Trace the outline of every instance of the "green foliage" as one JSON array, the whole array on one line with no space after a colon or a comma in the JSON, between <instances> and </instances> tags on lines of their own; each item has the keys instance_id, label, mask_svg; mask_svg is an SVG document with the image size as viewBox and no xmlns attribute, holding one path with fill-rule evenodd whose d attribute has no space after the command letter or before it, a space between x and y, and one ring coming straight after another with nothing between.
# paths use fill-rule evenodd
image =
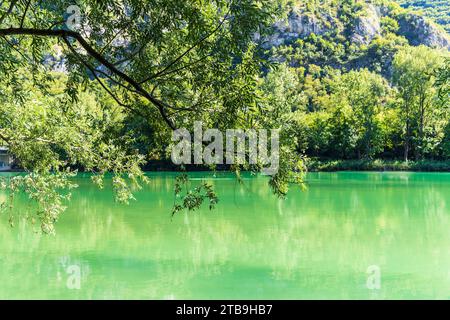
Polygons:
<instances>
[{"instance_id":1,"label":"green foliage","mask_svg":"<svg viewBox=\"0 0 450 320\"><path fill-rule=\"evenodd\" d=\"M436 22L440 24L444 27L447 32L450 32L450 3L446 0L395 0L402 5L402 7L416 11L421 12L426 16L432 18Z\"/></svg>"},{"instance_id":2,"label":"green foliage","mask_svg":"<svg viewBox=\"0 0 450 320\"><path fill-rule=\"evenodd\" d=\"M14 226L14 216L11 209L13 205L14 199L17 194L22 191L26 192L31 200L36 203L36 215L40 222L42 231L46 233L54 233L54 224L58 219L60 215L66 208L62 203L70 199L71 195L69 191L77 186L68 179L76 174L67 170L67 172L60 172L56 174L41 174L33 173L22 176L21 175L8 178L2 177L1 188L9 192L8 202L10 210L9 209L10 216L9 220L11 225ZM35 219L33 216L32 220L34 223ZM4 204L2 207L5 208Z\"/></svg>"},{"instance_id":3,"label":"green foliage","mask_svg":"<svg viewBox=\"0 0 450 320\"><path fill-rule=\"evenodd\" d=\"M374 39L370 44L367 49L364 59L370 62L369 64L372 70L378 73L380 73L389 77L392 75L392 70L391 70L393 58L398 51L400 49L408 46L408 41L403 37L398 36L392 33L388 33L383 37Z\"/></svg>"},{"instance_id":4,"label":"green foliage","mask_svg":"<svg viewBox=\"0 0 450 320\"><path fill-rule=\"evenodd\" d=\"M95 173L94 181L101 187L103 175L107 172L114 173L113 186L118 201L125 202L132 198L131 188L140 187L140 183L147 181L140 167L144 161L144 157L134 152L132 145L133 139L125 134L119 137L113 133L119 132L123 115L100 90L93 85L93 91L89 90L78 93L79 97L77 101L69 100L63 90L67 77L63 75L50 74L50 80L40 83L46 90L40 90L32 85L32 81L24 71L20 70L16 75L21 78L22 93L19 100L12 92L4 91L0 108L0 133L3 143L7 145L21 168L26 171L25 175L4 178L3 185L11 195L24 191L38 204L37 213L43 232L53 232L54 228L53 224L66 207L62 204L71 195L59 192L75 187L69 180L76 173L78 168Z\"/></svg>"},{"instance_id":5,"label":"green foliage","mask_svg":"<svg viewBox=\"0 0 450 320\"><path fill-rule=\"evenodd\" d=\"M332 92L329 102L331 104L327 109L332 109L336 106L335 115L331 121L338 121L336 128L345 128L344 133L334 135L333 139L339 138L331 143L342 150L346 150L350 147L354 148L359 157L370 158L376 154L383 150L383 143L380 132L381 128L380 117L390 96L388 83L384 78L365 69L358 71L352 71L341 76ZM355 140L342 143L341 141L346 138L350 138Z\"/></svg>"},{"instance_id":6,"label":"green foliage","mask_svg":"<svg viewBox=\"0 0 450 320\"><path fill-rule=\"evenodd\" d=\"M449 54L441 53L423 46L402 49L396 56L393 63L394 67L394 83L398 89L399 93L399 97L402 101L401 106L401 113L404 124L404 159L408 160L410 149L414 151L416 159L421 159L424 155L436 153L436 148L439 144L442 138L442 132L449 119L449 111L448 100L443 103L438 98L438 94L436 86L436 76L444 64L444 58Z\"/></svg>"},{"instance_id":7,"label":"green foliage","mask_svg":"<svg viewBox=\"0 0 450 320\"><path fill-rule=\"evenodd\" d=\"M304 187L305 156L324 158L358 159L364 163L376 158L446 159L450 158L449 75L448 52L422 47L410 47L407 40L399 34L398 17L407 11L387 0L372 1L383 6L386 12L381 20L381 32L366 42L353 41L355 29L368 12L366 2L354 0L337 1L237 0L194 1L176 0L155 1L79 0L81 24L73 30L68 29L66 11L73 1L58 1L2 1L0 7L0 139L14 156L25 174L3 179L2 185L10 195L9 207L18 192L26 192L35 205L43 232L54 232L54 225L70 197L71 177L81 170L93 173L92 182L102 188L105 174L111 173L116 200L126 203L134 199L133 192L148 181L141 168L150 160L169 161L171 130L182 127L191 128L196 120L223 131L227 129L278 129L280 133L280 170L268 181L275 194L284 198L292 183ZM264 40L274 22L286 16L293 8L319 26L315 32L265 52L254 37L257 31ZM173 214L185 210L196 210L206 201L212 209L219 201L211 184L191 185L186 175L176 179ZM261 171L261 164L231 166L238 179L241 170ZM54 72L57 65L64 72Z\"/></svg>"},{"instance_id":8,"label":"green foliage","mask_svg":"<svg viewBox=\"0 0 450 320\"><path fill-rule=\"evenodd\" d=\"M1 103L0 124L1 140L29 176L47 178L53 177L69 178L63 172L75 173L77 168L94 173L93 182L102 188L104 174L113 172L112 184L118 202L128 202L133 199L132 191L147 181L141 169L148 159L164 159L173 129L191 126L196 119L218 128L251 127L252 117L246 112L257 105L257 79L264 62L252 41L255 32L263 33L273 23L276 16L283 13L283 1L228 0L200 1L169 0L163 1L103 1L83 0L76 3L80 10L80 23L69 30L70 15L66 12L74 1L2 1L0 5L0 76ZM53 231L53 223L63 210L52 192L65 187L55 182L47 188L36 189L42 196L33 196L47 213L41 217L42 231ZM185 194L180 206L192 210L196 208L207 198L212 208L217 201L212 186L205 184ZM16 183L19 187L13 188L15 180L11 179L5 183L10 192L20 189L29 193L28 183ZM63 66L64 77L51 72L53 64ZM44 199L55 200L58 210L44 204Z\"/></svg>"},{"instance_id":9,"label":"green foliage","mask_svg":"<svg viewBox=\"0 0 450 320\"><path fill-rule=\"evenodd\" d=\"M394 34L399 30L399 26L398 21L388 16L381 18L381 26L383 30L384 33L387 34L391 33Z\"/></svg>"},{"instance_id":10,"label":"green foliage","mask_svg":"<svg viewBox=\"0 0 450 320\"><path fill-rule=\"evenodd\" d=\"M195 187L191 189L189 186L189 178L187 174L183 174L175 178L174 195L174 203L172 211L172 216L179 212L185 209L190 211L194 211L199 208L203 204L206 199L209 204L209 209L212 210L218 202L218 198L211 184L203 181L200 185Z\"/></svg>"},{"instance_id":11,"label":"green foliage","mask_svg":"<svg viewBox=\"0 0 450 320\"><path fill-rule=\"evenodd\" d=\"M448 125L450 117L448 94L444 94L447 80L446 73L449 64L443 64L448 52L422 47L399 46L393 58L392 69L393 76L391 83L380 75L367 69L345 72L334 70L328 67L323 68L310 64L307 69L302 67L296 68L281 65L266 76L262 87L271 105L276 106L282 111L275 114L274 118L281 119L284 127L291 127L291 141L295 141L297 151L313 157L341 159L368 159L380 157L397 158L411 157L416 159L433 158L444 159L448 157Z\"/></svg>"},{"instance_id":12,"label":"green foliage","mask_svg":"<svg viewBox=\"0 0 450 320\"><path fill-rule=\"evenodd\" d=\"M436 84L438 88L439 92L439 95L442 100L445 101L449 99L450 91L450 58L447 58L444 65L438 70L438 76L437 74Z\"/></svg>"},{"instance_id":13,"label":"green foliage","mask_svg":"<svg viewBox=\"0 0 450 320\"><path fill-rule=\"evenodd\" d=\"M323 171L327 172L340 171L412 171L435 172L450 172L450 161L435 161L431 160L413 161L402 161L377 159L375 160L334 160L326 161L310 160L307 165L309 171Z\"/></svg>"}]
</instances>

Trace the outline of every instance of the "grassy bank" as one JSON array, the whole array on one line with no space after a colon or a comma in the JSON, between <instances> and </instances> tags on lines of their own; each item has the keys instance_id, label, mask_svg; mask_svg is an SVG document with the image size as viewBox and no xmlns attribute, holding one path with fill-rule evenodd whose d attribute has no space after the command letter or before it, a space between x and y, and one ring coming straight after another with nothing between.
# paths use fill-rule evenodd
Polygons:
<instances>
[{"instance_id":1,"label":"grassy bank","mask_svg":"<svg viewBox=\"0 0 450 320\"><path fill-rule=\"evenodd\" d=\"M394 160L329 160L323 161L310 159L307 164L308 170L311 171L386 171L412 171L435 172L450 172L450 160L444 161L427 160L419 161L407 161L409 162Z\"/></svg>"}]
</instances>

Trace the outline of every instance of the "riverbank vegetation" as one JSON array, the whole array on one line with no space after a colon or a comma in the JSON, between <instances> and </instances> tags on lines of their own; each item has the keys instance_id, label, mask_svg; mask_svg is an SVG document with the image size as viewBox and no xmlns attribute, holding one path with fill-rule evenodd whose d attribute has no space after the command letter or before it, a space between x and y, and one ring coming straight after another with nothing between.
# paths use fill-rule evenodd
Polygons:
<instances>
[{"instance_id":1,"label":"riverbank vegetation","mask_svg":"<svg viewBox=\"0 0 450 320\"><path fill-rule=\"evenodd\" d=\"M419 161L409 161L407 162L399 160L383 160L379 159L371 160L325 160L309 159L306 163L308 170L312 172L319 171L329 172L332 171L409 171L432 172L450 172L450 160L444 161L423 160Z\"/></svg>"}]
</instances>

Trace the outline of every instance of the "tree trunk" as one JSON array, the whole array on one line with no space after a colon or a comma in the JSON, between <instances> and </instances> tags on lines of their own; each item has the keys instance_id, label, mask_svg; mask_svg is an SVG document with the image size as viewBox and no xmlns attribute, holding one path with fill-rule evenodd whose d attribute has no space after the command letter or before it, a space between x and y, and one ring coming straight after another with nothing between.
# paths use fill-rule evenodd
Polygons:
<instances>
[{"instance_id":1,"label":"tree trunk","mask_svg":"<svg viewBox=\"0 0 450 320\"><path fill-rule=\"evenodd\" d=\"M408 160L410 145L410 127L409 108L409 104L407 101L405 106L406 116L406 128L404 146L404 161L407 162Z\"/></svg>"},{"instance_id":2,"label":"tree trunk","mask_svg":"<svg viewBox=\"0 0 450 320\"><path fill-rule=\"evenodd\" d=\"M420 106L419 127L419 132L418 143L416 153L416 160L421 160L423 156L423 148L424 128L425 107L425 101L426 97L425 94L421 94L420 101Z\"/></svg>"},{"instance_id":3,"label":"tree trunk","mask_svg":"<svg viewBox=\"0 0 450 320\"><path fill-rule=\"evenodd\" d=\"M407 137L405 141L404 150L404 161L406 162L408 161L409 147L409 137Z\"/></svg>"}]
</instances>

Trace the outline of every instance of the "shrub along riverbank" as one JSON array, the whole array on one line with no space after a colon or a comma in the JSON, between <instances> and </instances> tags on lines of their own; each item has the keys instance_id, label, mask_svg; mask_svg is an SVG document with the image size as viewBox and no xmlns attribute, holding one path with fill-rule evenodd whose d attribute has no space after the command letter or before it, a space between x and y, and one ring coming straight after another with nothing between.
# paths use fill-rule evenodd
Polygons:
<instances>
[{"instance_id":1,"label":"shrub along riverbank","mask_svg":"<svg viewBox=\"0 0 450 320\"><path fill-rule=\"evenodd\" d=\"M320 160L311 158L306 160L306 166L309 172L354 171L406 171L429 172L450 172L450 160L428 160L416 161L384 160L379 159L373 160ZM211 171L211 168L201 165L189 165L181 168L168 161L150 161L141 169L148 172L162 171L173 172L184 172ZM229 171L230 167L226 165L218 165L216 168L217 171ZM5 170L2 172L25 172L21 167L15 167L10 170ZM80 168L80 172L84 171Z\"/></svg>"},{"instance_id":2,"label":"shrub along riverbank","mask_svg":"<svg viewBox=\"0 0 450 320\"><path fill-rule=\"evenodd\" d=\"M450 172L450 160L432 160L410 161L407 162L399 160L384 160L380 159L372 160L321 160L312 158L306 159L306 164L308 171L313 172L321 171L325 172L336 171L407 171L430 172ZM180 171L180 168L167 161L152 161L144 167L144 171ZM185 167L185 170L189 172L194 171L210 171L211 169L205 166L190 165ZM229 166L225 165L220 165L215 169L218 171L226 171L230 170Z\"/></svg>"},{"instance_id":3,"label":"shrub along riverbank","mask_svg":"<svg viewBox=\"0 0 450 320\"><path fill-rule=\"evenodd\" d=\"M325 160L325 161L310 159L307 163L308 171L323 171L327 172L332 171L411 171L434 172L450 172L450 160L444 161L429 160L415 161L407 161L409 162L394 160L379 160L381 159L373 160Z\"/></svg>"}]
</instances>

